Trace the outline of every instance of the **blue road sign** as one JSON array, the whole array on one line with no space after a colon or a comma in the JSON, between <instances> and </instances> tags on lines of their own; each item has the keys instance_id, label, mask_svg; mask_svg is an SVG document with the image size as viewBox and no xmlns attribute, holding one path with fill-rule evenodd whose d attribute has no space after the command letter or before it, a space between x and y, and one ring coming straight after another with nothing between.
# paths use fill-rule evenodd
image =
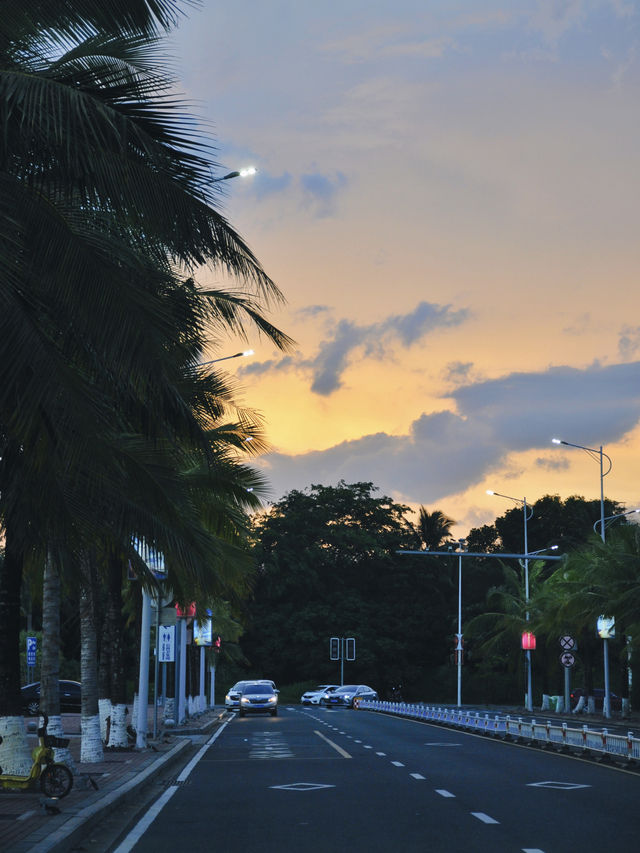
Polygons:
<instances>
[{"instance_id":1,"label":"blue road sign","mask_svg":"<svg viewBox=\"0 0 640 853\"><path fill-rule=\"evenodd\" d=\"M27 666L31 667L35 667L36 663L37 639L36 637L26 637L26 648Z\"/></svg>"}]
</instances>

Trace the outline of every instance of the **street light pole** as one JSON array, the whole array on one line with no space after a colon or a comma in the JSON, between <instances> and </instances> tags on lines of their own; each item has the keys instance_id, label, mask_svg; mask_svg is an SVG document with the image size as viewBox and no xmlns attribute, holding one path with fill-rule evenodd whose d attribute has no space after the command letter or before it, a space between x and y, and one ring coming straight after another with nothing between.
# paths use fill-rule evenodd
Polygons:
<instances>
[{"instance_id":1,"label":"street light pole","mask_svg":"<svg viewBox=\"0 0 640 853\"><path fill-rule=\"evenodd\" d=\"M458 556L458 628L456 648L457 662L457 707L461 708L461 692L462 674L463 652L462 615L462 553L465 543L465 539L459 539L460 552Z\"/></svg>"},{"instance_id":2,"label":"street light pole","mask_svg":"<svg viewBox=\"0 0 640 853\"><path fill-rule=\"evenodd\" d=\"M525 582L525 601L527 606L526 615L526 622L530 621L530 614L528 609L529 597L529 589L528 556L529 552L528 545L528 521L533 517L533 508L527 505L526 497L521 499L495 492L491 490L487 490L487 494L501 497L522 505L523 511L524 533L524 552L525 556L524 560ZM532 683L532 666L531 649L526 649L527 691L526 708L528 712L533 712Z\"/></svg>"},{"instance_id":3,"label":"street light pole","mask_svg":"<svg viewBox=\"0 0 640 853\"><path fill-rule=\"evenodd\" d=\"M601 512L600 523L601 527L600 534L603 542L605 542L604 487L604 477L610 473L612 466L612 460L607 454L603 452L603 445L596 449L585 446L568 442L557 438L553 438L552 443L581 449L588 453L591 457L599 461L600 475L600 504ZM608 467L606 471L604 469L604 459L606 458L608 462Z\"/></svg>"},{"instance_id":4,"label":"street light pole","mask_svg":"<svg viewBox=\"0 0 640 853\"><path fill-rule=\"evenodd\" d=\"M605 541L605 531L606 527L605 523L604 496L604 477L611 471L612 465L612 461L610 457L602 451L604 446L600 445L599 449L594 449L583 445L575 444L557 438L553 438L552 443L573 447L584 450L593 458L599 460L600 476L600 533L603 544ZM603 645L605 692L603 705L604 717L610 718L609 664L608 657L608 641L605 637ZM604 469L604 460L605 456L608 461L608 467L606 471Z\"/></svg>"}]
</instances>

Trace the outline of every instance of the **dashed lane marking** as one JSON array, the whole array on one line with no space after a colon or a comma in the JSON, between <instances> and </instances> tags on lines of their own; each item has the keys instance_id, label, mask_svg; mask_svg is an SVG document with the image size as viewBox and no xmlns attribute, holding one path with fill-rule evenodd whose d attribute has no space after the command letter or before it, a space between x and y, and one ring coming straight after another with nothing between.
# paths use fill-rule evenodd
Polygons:
<instances>
[{"instance_id":1,"label":"dashed lane marking","mask_svg":"<svg viewBox=\"0 0 640 853\"><path fill-rule=\"evenodd\" d=\"M499 824L499 821L496 820L484 813L478 812L471 812L472 816L476 817L477 819L486 824Z\"/></svg>"},{"instance_id":2,"label":"dashed lane marking","mask_svg":"<svg viewBox=\"0 0 640 853\"><path fill-rule=\"evenodd\" d=\"M406 766L402 763L398 761L391 761L392 765L399 767L403 767Z\"/></svg>"},{"instance_id":3,"label":"dashed lane marking","mask_svg":"<svg viewBox=\"0 0 640 853\"><path fill-rule=\"evenodd\" d=\"M445 789L435 789L437 794L438 794L443 797L448 798L455 798L455 796L457 796Z\"/></svg>"},{"instance_id":4,"label":"dashed lane marking","mask_svg":"<svg viewBox=\"0 0 640 853\"><path fill-rule=\"evenodd\" d=\"M414 779L419 780L425 780L425 777L422 775L418 773L412 773L410 774Z\"/></svg>"}]
</instances>

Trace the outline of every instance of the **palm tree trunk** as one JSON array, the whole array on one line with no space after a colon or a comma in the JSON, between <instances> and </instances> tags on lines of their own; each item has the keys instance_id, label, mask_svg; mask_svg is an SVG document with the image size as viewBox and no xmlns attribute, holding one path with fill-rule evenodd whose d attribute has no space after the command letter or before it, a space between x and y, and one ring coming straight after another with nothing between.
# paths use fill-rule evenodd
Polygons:
<instances>
[{"instance_id":1,"label":"palm tree trunk","mask_svg":"<svg viewBox=\"0 0 640 853\"><path fill-rule=\"evenodd\" d=\"M59 684L60 670L60 627L61 589L59 567L50 550L47 550L43 578L43 611L42 615L43 633L41 668L41 690L40 699L41 711L48 713L48 734L62 737L64 733L61 714ZM74 760L68 747L54 749L55 760L66 764L75 770Z\"/></svg>"},{"instance_id":2,"label":"palm tree trunk","mask_svg":"<svg viewBox=\"0 0 640 853\"><path fill-rule=\"evenodd\" d=\"M81 706L81 763L96 763L103 760L103 753L98 706L97 661L97 637L95 613L95 598L96 576L95 567L89 553L85 551L81 554L82 582L80 597L81 662L82 699Z\"/></svg>"},{"instance_id":3,"label":"palm tree trunk","mask_svg":"<svg viewBox=\"0 0 640 853\"><path fill-rule=\"evenodd\" d=\"M108 576L107 605L105 623L107 629L110 682L109 687L109 697L111 701L111 721L108 744L110 748L128 747L127 716L126 675L124 663L124 651L122 617L122 586L123 560L120 554L112 551L108 559Z\"/></svg>"},{"instance_id":4,"label":"palm tree trunk","mask_svg":"<svg viewBox=\"0 0 640 853\"><path fill-rule=\"evenodd\" d=\"M6 526L6 536L4 558L0 557L0 651L0 738L0 765L4 773L21 774L28 774L31 767L30 753L25 730L20 691L20 659L19 646L20 624L20 594L23 564L23 555L21 550L13 547L11 525Z\"/></svg>"}]
</instances>

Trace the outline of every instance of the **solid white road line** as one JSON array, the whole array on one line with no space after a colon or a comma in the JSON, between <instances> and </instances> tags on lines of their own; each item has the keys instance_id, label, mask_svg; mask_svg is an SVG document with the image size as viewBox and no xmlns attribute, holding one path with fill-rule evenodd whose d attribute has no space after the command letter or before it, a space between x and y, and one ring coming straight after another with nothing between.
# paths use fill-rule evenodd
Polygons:
<instances>
[{"instance_id":1,"label":"solid white road line","mask_svg":"<svg viewBox=\"0 0 640 853\"><path fill-rule=\"evenodd\" d=\"M331 746L341 755L345 758L352 758L352 756L335 743L325 736L317 730L313 732L317 735Z\"/></svg>"},{"instance_id":2,"label":"solid white road line","mask_svg":"<svg viewBox=\"0 0 640 853\"><path fill-rule=\"evenodd\" d=\"M118 847L114 851L114 853L129 853L177 790L180 786L174 785L169 787L149 809L144 816L133 828ZM224 723L186 766L177 778L178 783L184 782L207 750L212 745L235 715Z\"/></svg>"}]
</instances>

